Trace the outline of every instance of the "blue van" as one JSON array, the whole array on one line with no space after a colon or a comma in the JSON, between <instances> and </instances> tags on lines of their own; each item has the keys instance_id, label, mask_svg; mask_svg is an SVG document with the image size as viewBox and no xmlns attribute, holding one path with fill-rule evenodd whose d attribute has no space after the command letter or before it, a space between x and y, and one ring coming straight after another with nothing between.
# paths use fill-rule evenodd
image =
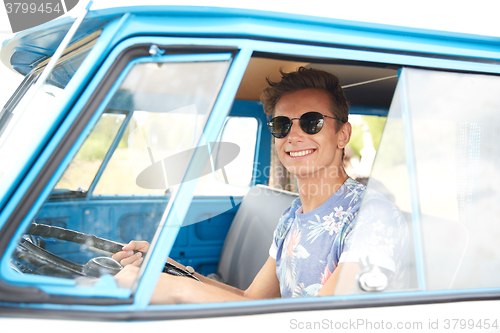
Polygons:
<instances>
[{"instance_id":1,"label":"blue van","mask_svg":"<svg viewBox=\"0 0 500 333\"><path fill-rule=\"evenodd\" d=\"M201 7L141 6L90 11L81 19L62 18L20 33L1 47L2 64L26 77L0 113L0 323L20 323L19 318L35 320L37 327L54 329L54 319L72 319L67 323L90 329L105 329L110 322L148 329L169 319L170 328L207 327L212 322L222 329L244 329L260 327L279 329L453 329L498 330L500 289L500 223L495 221L500 212L496 166L500 166L500 149L496 139L500 132L500 39L496 38L260 11ZM364 266L355 291L328 296L221 303L149 305L156 282L162 272L191 275L165 265L168 257L197 272L239 288L247 288L267 258L273 232L284 209L297 197L295 180L280 166L259 97L267 82L300 67L323 69L338 76L349 100L353 137L346 163L349 174L385 195L405 216L410 236L410 283L402 289L385 289L383 272L374 265ZM110 257L130 240L145 240L151 244L132 288L120 288L113 277L122 267Z\"/></svg>"}]
</instances>

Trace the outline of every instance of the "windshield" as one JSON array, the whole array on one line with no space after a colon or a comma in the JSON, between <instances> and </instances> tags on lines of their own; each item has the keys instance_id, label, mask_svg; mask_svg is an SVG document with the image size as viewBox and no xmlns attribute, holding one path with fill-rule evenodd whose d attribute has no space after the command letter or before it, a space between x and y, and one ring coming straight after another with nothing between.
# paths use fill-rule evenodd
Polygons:
<instances>
[{"instance_id":1,"label":"windshield","mask_svg":"<svg viewBox=\"0 0 500 333\"><path fill-rule=\"evenodd\" d=\"M32 156L31 152L37 148L32 142L39 142L45 131L45 125L51 124L58 115L55 111L67 85L90 51L95 41L93 41L63 57L50 74L47 80L38 91L34 92L35 84L43 70L47 61L33 70L28 74L15 93L2 109L0 113L0 161L0 193L6 190L7 183L15 177L14 173L18 172L20 167Z\"/></svg>"}]
</instances>

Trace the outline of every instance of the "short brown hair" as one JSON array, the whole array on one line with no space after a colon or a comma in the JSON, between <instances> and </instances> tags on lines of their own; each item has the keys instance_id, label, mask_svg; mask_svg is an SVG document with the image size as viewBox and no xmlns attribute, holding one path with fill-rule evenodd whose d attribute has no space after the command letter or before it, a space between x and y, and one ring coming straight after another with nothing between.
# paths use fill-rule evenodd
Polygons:
<instances>
[{"instance_id":1,"label":"short brown hair","mask_svg":"<svg viewBox=\"0 0 500 333\"><path fill-rule=\"evenodd\" d=\"M284 73L280 68L281 80L275 83L268 78L266 78L269 85L263 92L260 99L264 107L264 111L268 116L272 117L277 103L282 96L288 93L311 88L320 89L326 91L330 97L331 101L331 112L333 116L340 119L336 121L336 127L337 131L341 128L342 124L348 121L349 109L349 105L339 81L338 77L326 71L310 68L300 67L296 72Z\"/></svg>"}]
</instances>

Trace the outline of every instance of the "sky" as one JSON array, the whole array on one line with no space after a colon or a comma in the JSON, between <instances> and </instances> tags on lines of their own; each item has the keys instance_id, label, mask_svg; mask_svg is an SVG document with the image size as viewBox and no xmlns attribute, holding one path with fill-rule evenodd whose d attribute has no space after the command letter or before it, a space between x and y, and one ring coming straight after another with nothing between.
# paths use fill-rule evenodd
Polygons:
<instances>
[{"instance_id":1,"label":"sky","mask_svg":"<svg viewBox=\"0 0 500 333\"><path fill-rule=\"evenodd\" d=\"M342 19L439 30L476 34L500 37L500 25L498 21L498 14L500 7L500 0L477 0L473 1L453 0L345 0L311 0L296 2L285 0L258 0L246 1L224 0L165 0L161 1L141 0L94 0L90 10L110 7L152 4L217 6L215 7L235 7L294 13L317 16L323 16ZM22 80L22 76L11 71L0 62L0 105L3 106ZM5 7L0 5L0 45L5 40L13 37ZM78 5L66 15L77 16L88 3L88 0L80 0Z\"/></svg>"}]
</instances>

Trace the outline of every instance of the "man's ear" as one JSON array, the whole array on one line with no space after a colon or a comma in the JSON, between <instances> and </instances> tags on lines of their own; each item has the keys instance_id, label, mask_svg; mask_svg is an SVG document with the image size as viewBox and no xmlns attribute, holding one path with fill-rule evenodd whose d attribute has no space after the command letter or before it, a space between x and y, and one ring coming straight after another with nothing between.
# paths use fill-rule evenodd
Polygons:
<instances>
[{"instance_id":1,"label":"man's ear","mask_svg":"<svg viewBox=\"0 0 500 333\"><path fill-rule=\"evenodd\" d=\"M348 143L349 143L351 135L352 130L351 123L347 122L343 124L341 128L338 132L339 136L338 141L338 148L341 149L345 148Z\"/></svg>"}]
</instances>

